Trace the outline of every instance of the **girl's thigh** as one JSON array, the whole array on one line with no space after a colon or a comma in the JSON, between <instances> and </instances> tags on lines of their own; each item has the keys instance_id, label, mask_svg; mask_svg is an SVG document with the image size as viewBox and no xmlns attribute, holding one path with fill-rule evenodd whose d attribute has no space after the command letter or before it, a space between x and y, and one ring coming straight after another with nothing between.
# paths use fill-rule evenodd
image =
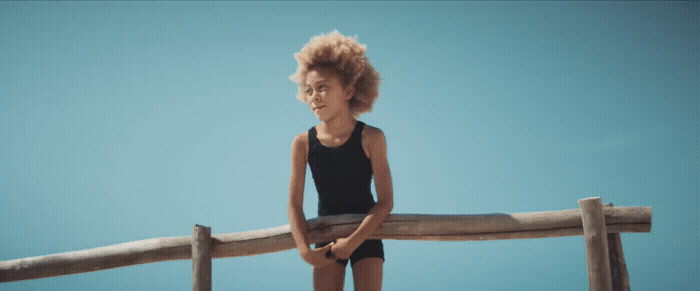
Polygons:
<instances>
[{"instance_id":1,"label":"girl's thigh","mask_svg":"<svg viewBox=\"0 0 700 291\"><path fill-rule=\"evenodd\" d=\"M333 290L331 291L339 290L343 290L344 285L345 273L346 266L339 263L335 262L323 268L313 268L313 282L314 290Z\"/></svg>"},{"instance_id":2,"label":"girl's thigh","mask_svg":"<svg viewBox=\"0 0 700 291\"><path fill-rule=\"evenodd\" d=\"M382 258L372 257L368 257L360 260L353 264L352 263L353 278L355 289L356 291L369 290L381 290L382 285L383 265L384 260Z\"/></svg>"}]
</instances>

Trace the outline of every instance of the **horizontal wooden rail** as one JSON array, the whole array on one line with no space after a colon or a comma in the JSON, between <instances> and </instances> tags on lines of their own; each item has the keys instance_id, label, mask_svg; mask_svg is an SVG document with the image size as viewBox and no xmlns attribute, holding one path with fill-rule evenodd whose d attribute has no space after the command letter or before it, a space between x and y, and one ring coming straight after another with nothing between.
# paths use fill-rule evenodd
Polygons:
<instances>
[{"instance_id":1,"label":"horizontal wooden rail","mask_svg":"<svg viewBox=\"0 0 700 291\"><path fill-rule=\"evenodd\" d=\"M491 240L557 237L583 235L583 230L580 209L558 211L506 214L464 215L442 215L392 214L370 238L381 239L449 241ZM171 260L192 259L192 236L180 236L148 239L89 249L27 258L0 261L0 282L16 281L94 271L125 266ZM246 256L281 251L296 248L288 225L266 229L237 233L212 235L212 258ZM365 215L361 214L346 214L334 216L318 217L307 221L311 244L349 236L360 224ZM603 210L608 233L637 232L649 232L651 228L651 207L607 207Z\"/></svg>"}]
</instances>

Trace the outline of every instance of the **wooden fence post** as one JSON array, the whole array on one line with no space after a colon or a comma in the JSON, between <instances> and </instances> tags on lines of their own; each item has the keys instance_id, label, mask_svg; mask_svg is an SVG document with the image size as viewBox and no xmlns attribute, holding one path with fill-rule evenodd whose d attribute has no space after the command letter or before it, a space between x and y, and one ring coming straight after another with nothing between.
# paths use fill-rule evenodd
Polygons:
<instances>
[{"instance_id":1,"label":"wooden fence post","mask_svg":"<svg viewBox=\"0 0 700 291\"><path fill-rule=\"evenodd\" d=\"M614 290L630 291L630 283L622 246L620 233L608 233L607 237L610 261L612 288ZM613 207L613 203L607 203L603 206L609 207Z\"/></svg>"},{"instance_id":2,"label":"wooden fence post","mask_svg":"<svg viewBox=\"0 0 700 291\"><path fill-rule=\"evenodd\" d=\"M609 250L610 262L612 285L613 290L630 291L630 283L625 260L622 247L620 233L609 233L607 238Z\"/></svg>"},{"instance_id":3,"label":"wooden fence post","mask_svg":"<svg viewBox=\"0 0 700 291\"><path fill-rule=\"evenodd\" d=\"M583 234L585 241L589 282L589 289L595 291L612 290L612 286L608 246L607 243L607 232L603 210L602 201L600 197L595 197L578 200L581 211L583 230Z\"/></svg>"},{"instance_id":4,"label":"wooden fence post","mask_svg":"<svg viewBox=\"0 0 700 291\"><path fill-rule=\"evenodd\" d=\"M193 291L212 291L212 272L211 249L212 244L211 233L211 228L199 225L194 225L192 232L192 287Z\"/></svg>"}]
</instances>

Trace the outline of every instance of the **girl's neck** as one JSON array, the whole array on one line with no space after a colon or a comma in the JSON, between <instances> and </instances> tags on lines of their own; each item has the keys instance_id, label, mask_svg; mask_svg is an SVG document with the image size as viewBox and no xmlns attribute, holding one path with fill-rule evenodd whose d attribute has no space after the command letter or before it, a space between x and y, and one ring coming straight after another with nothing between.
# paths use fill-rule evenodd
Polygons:
<instances>
[{"instance_id":1,"label":"girl's neck","mask_svg":"<svg viewBox=\"0 0 700 291\"><path fill-rule=\"evenodd\" d=\"M338 118L328 119L330 120L323 121L319 124L318 129L323 132L329 135L334 136L341 136L346 135L348 131L352 131L355 126L357 121L355 119L351 114L346 116L338 116Z\"/></svg>"}]
</instances>

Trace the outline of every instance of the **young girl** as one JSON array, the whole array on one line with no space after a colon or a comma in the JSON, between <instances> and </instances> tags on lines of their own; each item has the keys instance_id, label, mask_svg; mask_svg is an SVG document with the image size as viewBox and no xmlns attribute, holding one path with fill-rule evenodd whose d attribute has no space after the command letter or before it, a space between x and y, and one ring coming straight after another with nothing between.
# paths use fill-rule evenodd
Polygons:
<instances>
[{"instance_id":1,"label":"young girl","mask_svg":"<svg viewBox=\"0 0 700 291\"><path fill-rule=\"evenodd\" d=\"M313 266L313 284L315 290L343 290L345 271L349 259L352 268L355 290L381 290L384 255L382 240L366 240L384 221L393 208L392 182L387 157L384 132L355 119L362 113L369 112L378 96L379 74L370 64L365 55L366 46L357 43L355 38L346 37L334 30L330 34L313 37L295 56L298 63L297 72L289 78L299 84L298 99L307 104L320 121L318 125L296 136L291 145L291 167L288 212L292 235L302 258ZM360 225L350 236L319 244L314 249L310 249L306 220L303 210L303 196L306 168L308 162L319 196L318 216L352 213L368 213ZM370 187L372 176L374 177L378 201L374 201Z\"/></svg>"}]
</instances>

